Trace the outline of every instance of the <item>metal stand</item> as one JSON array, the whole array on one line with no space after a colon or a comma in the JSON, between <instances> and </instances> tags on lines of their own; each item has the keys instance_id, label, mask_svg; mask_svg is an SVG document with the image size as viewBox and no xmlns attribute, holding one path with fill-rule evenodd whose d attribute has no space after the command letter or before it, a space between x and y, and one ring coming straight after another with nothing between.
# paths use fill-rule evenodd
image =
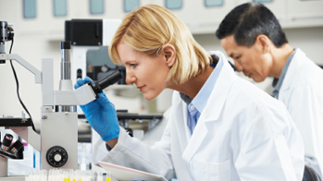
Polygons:
<instances>
[{"instance_id":1,"label":"metal stand","mask_svg":"<svg viewBox=\"0 0 323 181\"><path fill-rule=\"evenodd\" d=\"M8 162L7 158L5 158L0 156L0 177L5 177L7 176L8 166Z\"/></svg>"},{"instance_id":2,"label":"metal stand","mask_svg":"<svg viewBox=\"0 0 323 181\"><path fill-rule=\"evenodd\" d=\"M0 157L0 181L24 181L25 179L25 177L23 176L8 176L8 159L1 156Z\"/></svg>"}]
</instances>

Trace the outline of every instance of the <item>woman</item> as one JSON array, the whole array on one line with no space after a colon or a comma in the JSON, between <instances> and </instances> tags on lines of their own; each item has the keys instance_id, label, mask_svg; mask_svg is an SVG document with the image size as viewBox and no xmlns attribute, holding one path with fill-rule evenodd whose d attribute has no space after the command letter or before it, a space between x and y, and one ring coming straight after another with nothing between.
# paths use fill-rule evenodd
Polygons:
<instances>
[{"instance_id":1,"label":"woman","mask_svg":"<svg viewBox=\"0 0 323 181\"><path fill-rule=\"evenodd\" d=\"M215 68L210 66L211 58L201 46L196 43L188 29L171 11L156 5L144 5L125 16L109 47L110 58L116 63L124 64L127 73L126 80L128 84L135 84L147 100L152 100L166 88L175 90L173 95L171 113L168 124L160 141L156 143L153 147L149 147L141 142L128 136L124 129L119 127L114 107L104 94L100 94L100 98L86 105L81 107L88 121L101 137L112 149L103 160L128 167L161 175L168 179L176 177L180 180L281 180L301 180L304 166L302 140L289 115L284 105L249 83L237 77L221 52L216 52L220 59ZM79 79L75 86L76 88L91 80L87 78L83 80Z\"/></svg>"}]
</instances>

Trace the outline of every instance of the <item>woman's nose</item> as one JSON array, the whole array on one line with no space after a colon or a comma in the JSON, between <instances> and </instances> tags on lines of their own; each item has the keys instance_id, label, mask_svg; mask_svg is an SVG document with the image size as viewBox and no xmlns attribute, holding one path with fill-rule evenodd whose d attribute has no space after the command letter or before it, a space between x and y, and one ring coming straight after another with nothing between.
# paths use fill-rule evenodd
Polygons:
<instances>
[{"instance_id":1,"label":"woman's nose","mask_svg":"<svg viewBox=\"0 0 323 181\"><path fill-rule=\"evenodd\" d=\"M127 71L126 76L126 83L129 84L133 84L135 81L135 77L132 73L128 73Z\"/></svg>"}]
</instances>

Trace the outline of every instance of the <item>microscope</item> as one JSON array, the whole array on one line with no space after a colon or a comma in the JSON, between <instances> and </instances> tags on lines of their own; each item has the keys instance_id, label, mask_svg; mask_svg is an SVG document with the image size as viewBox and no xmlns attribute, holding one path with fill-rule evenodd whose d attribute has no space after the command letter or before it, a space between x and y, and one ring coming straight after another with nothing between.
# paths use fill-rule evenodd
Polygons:
<instances>
[{"instance_id":1,"label":"microscope","mask_svg":"<svg viewBox=\"0 0 323 181\"><path fill-rule=\"evenodd\" d=\"M115 19L73 19L71 20L65 21L65 41L70 41L72 46L72 81L75 82L79 78L83 78L87 76L94 80L100 79L103 76L108 75L117 70L120 72L123 78L118 81L118 85L112 86L108 88L115 93L119 91L129 90L129 92L137 87L130 85L125 85L126 71L124 67L113 64L110 59L107 51L114 34L121 22L121 20ZM136 113L129 113L127 109L117 110L116 109L119 125L127 131L129 135L135 137L134 133L138 133L138 130L132 130L129 123L130 121L141 120L149 120L149 128L153 127L163 119L163 115L157 114L150 114L144 115ZM98 170L101 168L97 168L97 162L101 159L100 157L105 155L107 152L106 144L102 140L100 136L92 129L90 139L83 139L83 142L92 142L91 149L92 154L91 163L92 170ZM79 118L80 120L85 119L83 112L78 108ZM101 54L103 56L91 57L92 54ZM122 95L118 98L122 99ZM99 155L101 151L102 155ZM131 92L137 91L135 90Z\"/></svg>"},{"instance_id":2,"label":"microscope","mask_svg":"<svg viewBox=\"0 0 323 181\"><path fill-rule=\"evenodd\" d=\"M77 105L83 105L95 100L103 89L119 81L122 77L121 73L117 70L100 80L92 83L86 84L73 91L73 86L71 78L71 70L70 53L71 43L67 41L61 42L61 61L60 65L61 70L59 86L59 90L54 90L53 81L53 58L46 58L42 59L42 71L38 70L17 54L6 54L5 49L5 42L13 40L14 33L13 28L4 21L0 21L0 63L4 63L8 60L15 60L35 75L35 83L41 84L42 93L41 116L41 121L40 134L37 133L30 118L0 118L0 126L10 129L26 141L41 153L41 169L52 169L56 168L63 169L78 169L78 114L76 110ZM24 177L8 177L7 173L8 159L23 159L22 153L23 145L19 140L11 145L13 139L11 134L4 135L3 143L1 143L0 156L0 180L24 180Z\"/></svg>"}]
</instances>

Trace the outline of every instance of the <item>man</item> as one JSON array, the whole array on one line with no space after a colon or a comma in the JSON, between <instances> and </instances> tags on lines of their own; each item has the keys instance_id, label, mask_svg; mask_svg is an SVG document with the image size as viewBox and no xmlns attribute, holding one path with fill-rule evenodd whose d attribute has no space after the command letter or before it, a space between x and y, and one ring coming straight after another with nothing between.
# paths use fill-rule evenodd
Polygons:
<instances>
[{"instance_id":1,"label":"man","mask_svg":"<svg viewBox=\"0 0 323 181\"><path fill-rule=\"evenodd\" d=\"M221 45L229 56L233 59L238 71L242 71L245 75L259 83L269 76L274 77L273 86L274 87L273 96L284 103L293 119L303 138L305 149L305 162L316 170L322 176L323 151L323 71L298 48L294 49L289 45L285 35L278 21L272 12L262 4L257 4L245 3L234 8L224 19L221 23L216 33L217 38L221 40Z\"/></svg>"}]
</instances>

